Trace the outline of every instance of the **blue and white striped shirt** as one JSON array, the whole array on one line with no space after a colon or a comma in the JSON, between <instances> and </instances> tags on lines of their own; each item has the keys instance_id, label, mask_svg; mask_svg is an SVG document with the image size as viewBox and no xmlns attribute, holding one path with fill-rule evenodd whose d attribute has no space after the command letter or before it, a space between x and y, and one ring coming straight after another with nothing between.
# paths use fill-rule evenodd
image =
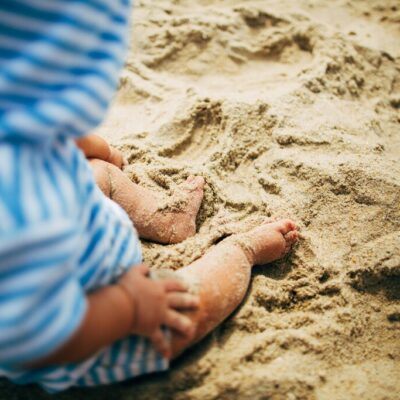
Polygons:
<instances>
[{"instance_id":1,"label":"blue and white striped shirt","mask_svg":"<svg viewBox=\"0 0 400 400\"><path fill-rule=\"evenodd\" d=\"M135 231L125 212L103 195L96 185L89 165L73 140L90 132L103 118L116 87L126 45L130 7L129 0L0 0L0 376L6 376L18 383L37 382L50 391L62 390L70 386L108 383L142 373L166 368L166 362L155 353L144 339L135 337L114 345L82 363L33 371L24 370L21 366L49 355L69 339L81 323L86 311L86 293L112 282L133 265L141 261L140 245Z\"/></svg>"},{"instance_id":2,"label":"blue and white striped shirt","mask_svg":"<svg viewBox=\"0 0 400 400\"><path fill-rule=\"evenodd\" d=\"M77 137L86 134L102 120L116 86L125 51L129 10L129 0L1 0L0 7L0 139L39 141L48 141L60 136Z\"/></svg>"}]
</instances>

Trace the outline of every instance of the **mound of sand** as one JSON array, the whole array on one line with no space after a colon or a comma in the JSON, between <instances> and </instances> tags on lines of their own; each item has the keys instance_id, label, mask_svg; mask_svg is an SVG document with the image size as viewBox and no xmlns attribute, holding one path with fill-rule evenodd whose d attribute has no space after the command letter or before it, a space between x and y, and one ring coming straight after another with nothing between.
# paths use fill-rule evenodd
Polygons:
<instances>
[{"instance_id":1,"label":"mound of sand","mask_svg":"<svg viewBox=\"0 0 400 400\"><path fill-rule=\"evenodd\" d=\"M156 269L177 269L201 256L212 244L230 233L248 228L264 215L289 216L300 224L303 238L289 259L255 269L249 294L240 309L192 352L178 361L170 373L112 387L61 394L58 399L361 399L400 399L400 5L398 0L373 1L323 0L278 1L192 0L136 1L131 48L117 98L100 132L129 156L128 175L136 182L168 194L191 173L205 176L207 183L204 202L198 218L198 235L180 244L169 246L144 243L145 260ZM35 390L28 391L3 384L3 392L10 398L36 399L48 397Z\"/></svg>"}]
</instances>

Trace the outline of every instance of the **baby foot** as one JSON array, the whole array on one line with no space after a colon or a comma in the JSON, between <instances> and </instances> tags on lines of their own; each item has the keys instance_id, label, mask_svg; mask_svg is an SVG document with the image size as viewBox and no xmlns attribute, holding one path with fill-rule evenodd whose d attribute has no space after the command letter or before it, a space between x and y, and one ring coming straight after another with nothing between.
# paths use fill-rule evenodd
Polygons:
<instances>
[{"instance_id":1,"label":"baby foot","mask_svg":"<svg viewBox=\"0 0 400 400\"><path fill-rule=\"evenodd\" d=\"M178 213L173 213L171 216L171 229L168 243L174 244L181 242L189 237L194 236L196 232L196 219L204 194L204 189L205 181L203 177L190 175L187 179L181 186L181 188L186 198L186 204L183 210Z\"/></svg>"},{"instance_id":2,"label":"baby foot","mask_svg":"<svg viewBox=\"0 0 400 400\"><path fill-rule=\"evenodd\" d=\"M234 238L237 243L241 245L251 263L257 265L266 264L281 258L288 253L292 246L298 239L298 229L295 223L288 219L282 219L278 221L265 223L245 233Z\"/></svg>"}]
</instances>

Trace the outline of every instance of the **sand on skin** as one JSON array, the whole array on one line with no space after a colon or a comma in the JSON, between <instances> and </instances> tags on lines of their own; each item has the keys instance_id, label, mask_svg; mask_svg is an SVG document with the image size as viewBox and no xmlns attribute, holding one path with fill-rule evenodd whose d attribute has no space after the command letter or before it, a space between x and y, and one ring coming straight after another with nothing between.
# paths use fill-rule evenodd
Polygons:
<instances>
[{"instance_id":1,"label":"sand on skin","mask_svg":"<svg viewBox=\"0 0 400 400\"><path fill-rule=\"evenodd\" d=\"M239 310L202 343L176 363L171 372L129 384L90 390L75 390L55 397L64 399L400 399L400 4L396 1L303 0L296 2L287 1L182 0L136 1L131 48L116 100L100 133L123 150L131 162L126 171L132 180L169 195L191 173L206 177L205 198L198 219L198 235L173 247L144 243L144 258L155 269L178 269L199 257L214 243L233 232L247 229L266 215L291 217L301 225L302 239L290 259L255 269L249 293ZM18 388L2 382L0 398L46 399L39 390Z\"/></svg>"}]
</instances>

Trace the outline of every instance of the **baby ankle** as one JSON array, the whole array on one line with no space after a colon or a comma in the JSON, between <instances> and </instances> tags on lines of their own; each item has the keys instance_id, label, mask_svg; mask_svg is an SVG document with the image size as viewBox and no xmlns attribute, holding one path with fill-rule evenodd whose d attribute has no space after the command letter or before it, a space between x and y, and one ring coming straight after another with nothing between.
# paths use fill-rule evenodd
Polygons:
<instances>
[{"instance_id":1,"label":"baby ankle","mask_svg":"<svg viewBox=\"0 0 400 400\"><path fill-rule=\"evenodd\" d=\"M256 264L256 258L254 250L250 244L249 245L250 238L249 238L244 234L240 235L233 235L226 239L224 240L229 243L230 243L236 247L240 248L247 260L250 265L252 266Z\"/></svg>"}]
</instances>

